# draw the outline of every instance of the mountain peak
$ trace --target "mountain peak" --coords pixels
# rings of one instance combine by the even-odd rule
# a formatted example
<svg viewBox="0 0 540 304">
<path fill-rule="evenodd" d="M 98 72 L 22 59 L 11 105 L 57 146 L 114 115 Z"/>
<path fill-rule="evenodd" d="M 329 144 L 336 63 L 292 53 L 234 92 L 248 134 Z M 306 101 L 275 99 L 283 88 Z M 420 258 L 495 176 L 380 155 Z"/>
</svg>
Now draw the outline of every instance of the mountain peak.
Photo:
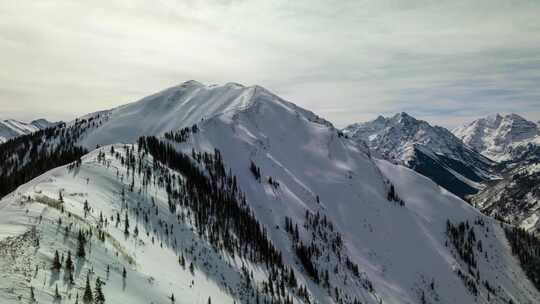
<svg viewBox="0 0 540 304">
<path fill-rule="evenodd" d="M 271 115 L 276 122 L 281 118 L 276 113 L 283 113 L 300 116 L 312 121 L 331 126 L 331 124 L 312 113 L 284 100 L 268 90 L 260 86 L 246 86 L 232 82 L 221 85 L 216 84 L 207 85 L 191 80 L 178 85 L 161 91 L 130 104 L 124 105 L 109 111 L 107 119 L 99 129 L 95 130 L 85 139 L 84 144 L 87 147 L 117 143 L 120 137 L 122 142 L 133 142 L 142 135 L 161 135 L 172 130 L 177 130 L 211 120 L 218 119 L 232 122 L 237 114 L 252 110 L 252 115 Z M 285 113 L 280 108 L 286 109 Z"/>
<path fill-rule="evenodd" d="M 466 144 L 488 157 L 497 160 L 506 160 L 509 156 L 513 146 L 518 145 L 525 144 L 532 141 L 539 137 L 540 129 L 536 123 L 529 121 L 516 113 L 504 114 L 497 113 L 474 121 L 461 127 L 454 129 L 452 132 Z"/>
<path fill-rule="evenodd" d="M 181 87 L 189 87 L 193 86 L 198 87 L 203 86 L 205 85 L 195 80 L 189 80 L 184 82 L 179 85 Z"/>
<path fill-rule="evenodd" d="M 390 119 L 400 123 L 411 124 L 415 124 L 421 121 L 419 121 L 419 120 L 405 112 L 401 112 L 396 114 Z"/>
</svg>

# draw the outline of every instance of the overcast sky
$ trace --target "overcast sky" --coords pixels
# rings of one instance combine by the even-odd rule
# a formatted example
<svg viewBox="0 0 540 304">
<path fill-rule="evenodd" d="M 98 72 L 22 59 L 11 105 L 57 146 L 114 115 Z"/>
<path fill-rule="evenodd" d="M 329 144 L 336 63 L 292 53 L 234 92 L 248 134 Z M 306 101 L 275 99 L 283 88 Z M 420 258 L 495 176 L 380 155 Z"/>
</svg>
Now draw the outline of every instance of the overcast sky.
<svg viewBox="0 0 540 304">
<path fill-rule="evenodd" d="M 313 111 L 340 126 L 402 111 L 436 124 L 451 127 L 494 112 L 515 112 L 535 121 L 540 119 L 540 1 L 485 0 L 399 0 L 345 1 L 291 0 L 241 1 L 132 0 L 54 1 L 1 0 L 0 5 L 0 116 L 26 120 L 38 117 L 67 120 L 79 115 L 131 102 L 167 87 L 192 79 L 208 84 L 232 82 L 262 85 L 288 100 Z"/>
</svg>

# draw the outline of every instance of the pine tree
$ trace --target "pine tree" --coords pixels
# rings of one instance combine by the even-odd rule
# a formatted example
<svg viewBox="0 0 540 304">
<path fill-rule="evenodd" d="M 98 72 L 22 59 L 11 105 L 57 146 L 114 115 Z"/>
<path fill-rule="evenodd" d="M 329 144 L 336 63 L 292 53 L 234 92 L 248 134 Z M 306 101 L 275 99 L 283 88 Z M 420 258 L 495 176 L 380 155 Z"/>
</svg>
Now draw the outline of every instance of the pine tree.
<svg viewBox="0 0 540 304">
<path fill-rule="evenodd" d="M 128 216 L 126 211 L 124 221 L 124 233 L 125 235 L 129 235 L 129 221 Z"/>
<path fill-rule="evenodd" d="M 68 279 L 69 284 L 74 284 L 74 280 L 73 275 L 74 265 L 71 256 L 71 251 L 68 251 L 68 255 L 65 261 L 65 272 L 67 273 Z"/>
<path fill-rule="evenodd" d="M 36 302 L 34 290 L 34 288 L 32 285 L 30 288 L 30 302 L 32 303 Z"/>
<path fill-rule="evenodd" d="M 192 275 L 194 275 L 194 271 L 195 271 L 193 262 L 191 262 L 189 268 Z"/>
<path fill-rule="evenodd" d="M 102 285 L 104 284 L 99 277 L 96 279 L 95 286 L 95 290 L 94 303 L 97 304 L 104 304 L 105 302 L 105 298 L 104 294 L 102 290 Z"/>
<path fill-rule="evenodd" d="M 65 270 L 68 272 L 72 272 L 74 270 L 74 266 L 71 255 L 71 251 L 68 251 L 68 255 L 65 261 Z"/>
<path fill-rule="evenodd" d="M 62 264 L 61 266 L 59 255 L 57 250 L 56 249 L 53 261 L 52 269 L 57 272 L 61 270 Z"/>
<path fill-rule="evenodd" d="M 55 296 L 54 296 L 56 300 L 60 300 L 61 298 L 60 294 L 59 293 L 57 283 L 55 286 Z"/>
<path fill-rule="evenodd" d="M 85 289 L 83 296 L 83 303 L 88 304 L 92 303 L 93 301 L 93 295 L 92 290 L 90 284 L 90 276 L 91 275 L 87 274 L 87 277 Z"/>
<path fill-rule="evenodd" d="M 182 253 L 181 256 L 179 258 L 179 263 L 184 270 L 185 268 L 185 259 Z"/>
<path fill-rule="evenodd" d="M 78 241 L 77 256 L 80 258 L 84 258 L 85 256 L 85 246 L 86 240 L 81 230 L 79 230 L 78 237 Z"/>
</svg>

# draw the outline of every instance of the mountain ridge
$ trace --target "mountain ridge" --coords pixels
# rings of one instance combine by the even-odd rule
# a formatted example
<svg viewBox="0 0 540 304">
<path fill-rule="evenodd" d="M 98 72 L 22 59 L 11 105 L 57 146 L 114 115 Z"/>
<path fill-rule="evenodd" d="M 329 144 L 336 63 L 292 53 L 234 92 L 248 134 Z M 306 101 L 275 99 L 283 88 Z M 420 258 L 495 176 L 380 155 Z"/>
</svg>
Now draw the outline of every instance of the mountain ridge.
<svg viewBox="0 0 540 304">
<path fill-rule="evenodd" d="M 522 117 L 514 113 L 502 115 L 498 113 L 484 118 L 480 118 L 451 131 L 457 136 L 462 139 L 465 143 L 484 155 L 498 161 L 508 160 L 514 157 L 515 150 L 528 143 L 540 144 L 540 128 L 537 124 Z"/>
<path fill-rule="evenodd" d="M 0 144 L 12 138 L 23 135 L 27 134 L 51 127 L 59 123 L 50 122 L 43 118 L 34 120 L 29 123 L 22 122 L 14 119 L 10 119 L 0 120 Z"/>
</svg>

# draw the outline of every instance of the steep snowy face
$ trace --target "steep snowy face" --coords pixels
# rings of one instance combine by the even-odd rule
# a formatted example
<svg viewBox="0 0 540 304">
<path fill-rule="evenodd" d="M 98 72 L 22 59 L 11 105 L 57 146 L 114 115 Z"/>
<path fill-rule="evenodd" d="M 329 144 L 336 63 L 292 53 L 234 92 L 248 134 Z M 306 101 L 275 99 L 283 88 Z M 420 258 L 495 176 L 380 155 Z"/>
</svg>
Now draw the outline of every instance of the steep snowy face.
<svg viewBox="0 0 540 304">
<path fill-rule="evenodd" d="M 487 157 L 497 161 L 507 160 L 514 157 L 513 150 L 521 145 L 531 142 L 539 142 L 540 129 L 536 123 L 527 120 L 516 114 L 503 115 L 497 114 L 485 118 L 481 118 L 461 127 L 454 129 L 452 132 L 466 144 L 478 151 Z"/>
<path fill-rule="evenodd" d="M 424 121 L 418 120 L 406 113 L 400 113 L 388 118 L 380 116 L 371 122 L 354 124 L 344 129 L 343 133 L 354 139 L 366 142 L 375 154 L 397 163 L 405 165 L 431 178 L 444 187 L 456 194 L 462 196 L 474 193 L 482 187 L 481 183 L 491 178 L 490 166 L 491 161 L 464 145 L 463 142 L 446 129 L 438 126 L 432 126 Z"/>
</svg>

